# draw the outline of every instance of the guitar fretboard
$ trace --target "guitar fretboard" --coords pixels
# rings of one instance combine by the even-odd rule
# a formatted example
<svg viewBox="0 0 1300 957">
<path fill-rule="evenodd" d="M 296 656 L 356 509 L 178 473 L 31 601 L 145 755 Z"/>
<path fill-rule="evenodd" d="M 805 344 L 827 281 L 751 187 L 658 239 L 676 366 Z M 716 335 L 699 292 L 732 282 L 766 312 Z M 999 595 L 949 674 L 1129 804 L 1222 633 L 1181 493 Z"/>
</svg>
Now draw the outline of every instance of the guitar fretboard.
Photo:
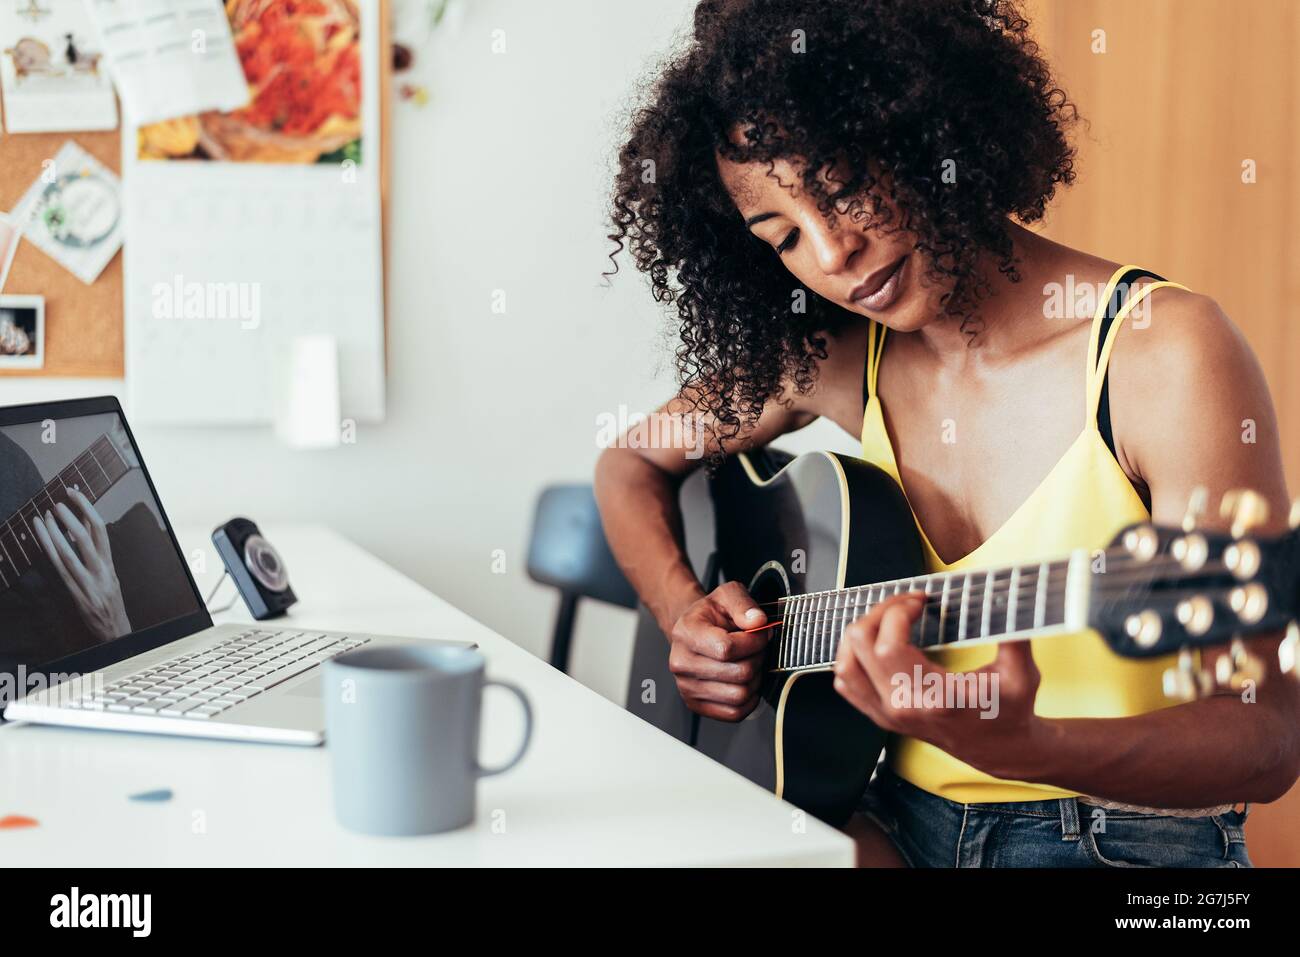
<svg viewBox="0 0 1300 957">
<path fill-rule="evenodd" d="M 35 564 L 41 551 L 32 523 L 36 516 L 55 511 L 56 504 L 65 504 L 77 514 L 75 506 L 71 505 L 68 489 L 78 489 L 93 505 L 131 469 L 107 435 L 103 435 L 52 479 L 36 494 L 0 524 L 0 589 L 9 589 Z"/>
<path fill-rule="evenodd" d="M 774 670 L 787 671 L 826 666 L 834 661 L 845 627 L 891 596 L 922 591 L 927 597 L 921 616 L 912 629 L 912 643 L 924 649 L 1050 631 L 1079 618 L 1079 611 L 1070 607 L 1071 570 L 1082 555 L 1068 559 L 987 570 L 940 573 L 850 588 L 792 596 L 783 602 Z"/>
</svg>

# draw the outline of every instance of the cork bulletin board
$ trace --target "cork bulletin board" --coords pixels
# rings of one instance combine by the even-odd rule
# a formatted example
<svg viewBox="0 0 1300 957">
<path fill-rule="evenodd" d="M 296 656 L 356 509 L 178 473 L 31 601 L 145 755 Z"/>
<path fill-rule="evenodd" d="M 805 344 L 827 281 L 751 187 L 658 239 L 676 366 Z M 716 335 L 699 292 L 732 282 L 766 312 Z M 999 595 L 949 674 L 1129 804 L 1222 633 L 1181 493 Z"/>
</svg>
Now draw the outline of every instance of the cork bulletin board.
<svg viewBox="0 0 1300 957">
<path fill-rule="evenodd" d="M 46 338 L 44 367 L 36 370 L 0 369 L 0 377 L 49 376 L 122 379 L 124 367 L 122 254 L 120 250 L 92 285 L 87 285 L 32 244 L 21 241 L 2 293 L 6 295 L 42 295 L 45 299 Z M 120 135 L 119 131 L 34 134 L 0 134 L 0 210 L 11 211 L 34 181 L 41 175 L 43 162 L 53 158 L 65 141 L 72 139 L 120 177 L 121 165 Z"/>
<path fill-rule="evenodd" d="M 119 250 L 93 284 L 86 284 L 27 240 L 20 242 L 2 294 L 7 295 L 41 295 L 45 301 L 44 367 L 34 369 L 0 368 L 0 378 L 25 377 L 49 377 L 123 379 L 125 362 L 123 250 Z M 108 132 L 8 133 L 0 130 L 0 211 L 12 211 L 29 187 L 39 178 L 45 161 L 53 158 L 66 141 L 72 140 L 122 178 L 121 128 Z M 380 185 L 380 242 L 382 275 L 387 273 L 387 217 L 390 181 L 391 75 L 389 0 L 374 0 L 378 6 L 379 91 L 378 114 Z M 385 344 L 387 337 L 386 317 L 381 314 Z"/>
</svg>

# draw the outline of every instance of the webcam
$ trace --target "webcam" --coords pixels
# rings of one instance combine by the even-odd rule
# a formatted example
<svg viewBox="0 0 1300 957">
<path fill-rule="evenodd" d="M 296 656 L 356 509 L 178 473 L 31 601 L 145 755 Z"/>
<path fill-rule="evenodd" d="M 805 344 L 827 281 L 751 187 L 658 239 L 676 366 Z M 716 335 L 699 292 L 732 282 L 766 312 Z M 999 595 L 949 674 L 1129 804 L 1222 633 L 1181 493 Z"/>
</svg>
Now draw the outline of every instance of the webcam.
<svg viewBox="0 0 1300 957">
<path fill-rule="evenodd" d="M 249 519 L 236 517 L 213 531 L 212 540 L 227 570 L 255 620 L 264 620 L 283 616 L 297 599 L 290 585 L 286 567 L 278 552 L 261 533 L 257 525 Z"/>
</svg>

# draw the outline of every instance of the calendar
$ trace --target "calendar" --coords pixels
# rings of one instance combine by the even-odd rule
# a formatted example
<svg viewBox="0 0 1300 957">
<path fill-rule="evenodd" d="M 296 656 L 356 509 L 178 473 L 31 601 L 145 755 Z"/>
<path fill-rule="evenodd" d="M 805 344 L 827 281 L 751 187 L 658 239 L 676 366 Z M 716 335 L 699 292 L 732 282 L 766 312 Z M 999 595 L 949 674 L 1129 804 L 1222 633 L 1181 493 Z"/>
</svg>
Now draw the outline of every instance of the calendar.
<svg viewBox="0 0 1300 957">
<path fill-rule="evenodd" d="M 380 421 L 385 411 L 381 89 L 383 80 L 378 0 L 356 4 L 323 0 L 300 14 L 322 22 L 286 25 L 282 16 L 261 21 L 267 5 L 233 0 L 227 6 L 232 36 L 254 95 L 244 107 L 128 127 L 123 138 L 126 238 L 124 250 L 126 381 L 134 419 L 153 424 L 251 425 L 272 423 L 293 343 L 304 337 L 332 336 L 338 347 L 339 394 L 343 416 L 360 421 Z M 328 36 L 329 44 L 294 55 L 295 75 L 257 46 L 268 43 L 280 54 L 286 45 Z"/>
</svg>

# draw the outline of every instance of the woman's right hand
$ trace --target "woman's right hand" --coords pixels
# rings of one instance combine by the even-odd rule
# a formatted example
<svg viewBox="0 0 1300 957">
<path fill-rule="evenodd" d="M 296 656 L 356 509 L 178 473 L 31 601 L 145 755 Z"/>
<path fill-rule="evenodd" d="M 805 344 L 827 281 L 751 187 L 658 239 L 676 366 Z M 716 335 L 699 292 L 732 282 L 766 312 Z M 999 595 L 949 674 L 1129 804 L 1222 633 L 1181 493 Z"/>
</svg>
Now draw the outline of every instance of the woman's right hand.
<svg viewBox="0 0 1300 957">
<path fill-rule="evenodd" d="M 750 630 L 765 625 L 767 618 L 744 586 L 737 582 L 728 582 L 693 603 L 682 613 L 669 633 L 670 644 L 669 667 L 675 678 L 680 695 L 691 710 L 703 716 L 726 721 L 739 721 L 752 712 L 758 703 L 766 647 L 773 629 Z"/>
</svg>

